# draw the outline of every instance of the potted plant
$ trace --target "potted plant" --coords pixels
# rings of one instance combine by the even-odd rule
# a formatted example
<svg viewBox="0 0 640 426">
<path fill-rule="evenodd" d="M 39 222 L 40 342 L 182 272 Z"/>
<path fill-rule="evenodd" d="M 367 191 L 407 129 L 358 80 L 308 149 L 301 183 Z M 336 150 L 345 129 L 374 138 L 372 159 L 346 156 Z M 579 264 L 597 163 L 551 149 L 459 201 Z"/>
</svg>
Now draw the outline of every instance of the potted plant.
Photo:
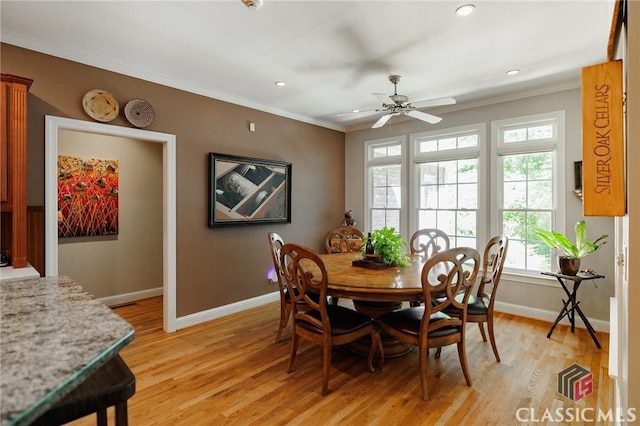
<svg viewBox="0 0 640 426">
<path fill-rule="evenodd" d="M 392 264 L 400 266 L 405 266 L 409 265 L 409 260 L 403 248 L 408 247 L 407 243 L 400 234 L 396 232 L 394 227 L 389 228 L 386 227 L 372 232 L 363 240 L 362 249 L 364 253 L 369 242 L 373 245 L 374 254 L 379 255 L 381 262 L 390 265 Z"/>
<path fill-rule="evenodd" d="M 581 258 L 596 251 L 606 243 L 605 239 L 609 236 L 604 234 L 591 242 L 586 240 L 586 224 L 583 219 L 575 224 L 575 244 L 570 241 L 564 234 L 538 228 L 532 228 L 538 237 L 549 247 L 558 251 L 559 255 L 558 261 L 561 273 L 567 275 L 576 275 L 579 270 Z"/>
</svg>

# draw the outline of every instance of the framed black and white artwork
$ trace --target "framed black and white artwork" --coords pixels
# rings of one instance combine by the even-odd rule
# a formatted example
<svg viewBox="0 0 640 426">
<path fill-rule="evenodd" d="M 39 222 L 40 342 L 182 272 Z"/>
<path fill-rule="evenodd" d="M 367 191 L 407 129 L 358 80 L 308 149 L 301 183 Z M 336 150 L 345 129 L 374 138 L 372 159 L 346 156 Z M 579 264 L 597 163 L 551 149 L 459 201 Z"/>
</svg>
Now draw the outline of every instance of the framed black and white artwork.
<svg viewBox="0 0 640 426">
<path fill-rule="evenodd" d="M 210 170 L 209 179 L 210 190 L 209 197 L 209 227 L 237 226 L 242 225 L 272 223 L 291 223 L 291 163 L 271 160 L 214 153 L 209 153 Z"/>
</svg>

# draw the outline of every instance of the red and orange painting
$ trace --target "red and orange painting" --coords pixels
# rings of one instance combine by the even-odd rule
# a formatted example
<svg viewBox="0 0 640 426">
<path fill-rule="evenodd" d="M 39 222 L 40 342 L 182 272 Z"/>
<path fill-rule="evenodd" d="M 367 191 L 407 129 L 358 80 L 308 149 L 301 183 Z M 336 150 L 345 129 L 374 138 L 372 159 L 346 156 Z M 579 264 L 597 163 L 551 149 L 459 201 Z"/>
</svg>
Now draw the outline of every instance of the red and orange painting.
<svg viewBox="0 0 640 426">
<path fill-rule="evenodd" d="M 98 159 L 59 155 L 58 163 L 58 237 L 71 237 L 109 235 L 118 233 L 118 211 L 119 169 L 117 160 Z"/>
</svg>

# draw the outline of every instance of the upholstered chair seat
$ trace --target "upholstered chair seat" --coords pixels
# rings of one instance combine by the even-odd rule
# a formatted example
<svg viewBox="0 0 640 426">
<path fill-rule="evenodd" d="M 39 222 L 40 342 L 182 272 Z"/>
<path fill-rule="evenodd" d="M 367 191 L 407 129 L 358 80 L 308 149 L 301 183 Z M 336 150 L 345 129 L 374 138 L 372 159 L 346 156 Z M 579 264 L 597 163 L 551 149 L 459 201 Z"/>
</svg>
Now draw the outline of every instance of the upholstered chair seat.
<svg viewBox="0 0 640 426">
<path fill-rule="evenodd" d="M 424 306 L 419 306 L 386 313 L 379 319 L 390 326 L 404 333 L 416 336 L 419 336 L 421 323 L 424 313 Z M 429 337 L 439 337 L 460 332 L 460 326 L 447 325 L 429 332 Z M 436 312 L 429 317 L 429 324 L 433 324 L 438 321 L 448 321 L 452 317 L 442 312 Z"/>
</svg>

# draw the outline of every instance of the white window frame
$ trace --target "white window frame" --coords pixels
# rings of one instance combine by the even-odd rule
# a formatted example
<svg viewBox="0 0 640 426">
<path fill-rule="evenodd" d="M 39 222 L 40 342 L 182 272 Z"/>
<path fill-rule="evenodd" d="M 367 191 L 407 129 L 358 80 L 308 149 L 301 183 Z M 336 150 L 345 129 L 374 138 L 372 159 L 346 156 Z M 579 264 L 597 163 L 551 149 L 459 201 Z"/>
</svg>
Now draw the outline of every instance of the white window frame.
<svg viewBox="0 0 640 426">
<path fill-rule="evenodd" d="M 368 230 L 371 226 L 372 193 L 370 171 L 372 166 L 397 164 L 401 166 L 402 199 L 400 209 L 400 227 L 398 231 L 407 241 L 418 224 L 417 204 L 419 187 L 416 165 L 425 161 L 445 161 L 455 159 L 478 158 L 478 225 L 477 234 L 478 250 L 484 250 L 483 241 L 487 241 L 489 237 L 502 233 L 502 224 L 498 220 L 498 214 L 503 205 L 502 192 L 503 188 L 499 157 L 503 155 L 532 153 L 548 151 L 553 151 L 553 165 L 554 189 L 552 213 L 553 229 L 564 233 L 566 224 L 565 193 L 566 183 L 565 160 L 565 110 L 491 121 L 490 134 L 487 130 L 487 123 L 479 123 L 433 131 L 410 134 L 409 139 L 404 135 L 368 141 L 364 142 L 365 216 L 364 229 Z M 478 147 L 454 149 L 438 152 L 418 153 L 418 140 L 424 138 L 443 137 L 474 131 L 478 131 Z M 538 122 L 543 123 L 554 121 L 556 134 L 552 140 L 545 140 L 505 143 L 502 139 L 502 131 L 507 127 L 530 125 Z M 536 271 L 516 270 L 504 268 L 503 278 L 524 283 L 552 286 L 557 285 Z M 369 157 L 370 147 L 379 146 L 400 144 L 402 153 L 398 156 L 377 159 Z"/>
<path fill-rule="evenodd" d="M 553 171 L 554 181 L 552 215 L 552 228 L 556 231 L 564 233 L 566 219 L 565 198 L 563 190 L 565 186 L 565 173 L 563 169 L 565 162 L 565 110 L 491 121 L 491 162 L 489 166 L 491 173 L 490 180 L 495 188 L 495 192 L 491 199 L 490 215 L 491 219 L 490 228 L 496 234 L 502 233 L 502 224 L 498 222 L 500 208 L 503 204 L 502 189 L 502 171 L 498 166 L 500 162 L 499 157 L 505 155 L 521 154 L 553 151 Z M 555 121 L 555 140 L 547 140 L 506 143 L 502 140 L 503 128 L 528 125 L 537 122 L 543 122 Z M 509 269 L 505 267 L 502 278 L 517 280 L 521 282 L 546 285 L 550 285 L 549 280 L 540 276 L 539 272 L 522 270 Z M 552 265 L 556 255 L 552 255 Z"/>
<path fill-rule="evenodd" d="M 478 123 L 469 125 L 412 134 L 410 136 L 409 163 L 411 167 L 411 175 L 409 191 L 409 213 L 410 233 L 414 232 L 418 229 L 419 213 L 419 182 L 418 165 L 426 162 L 445 161 L 478 158 L 478 178 L 476 242 L 486 241 L 486 231 L 487 225 L 486 216 L 487 206 L 485 202 L 486 198 L 486 123 Z M 443 138 L 449 136 L 457 136 L 476 132 L 478 136 L 478 146 L 423 153 L 419 153 L 419 143 L 422 138 Z M 474 247 L 479 250 L 484 247 Z"/>
<path fill-rule="evenodd" d="M 365 195 L 364 199 L 365 203 L 364 210 L 365 214 L 364 227 L 363 232 L 370 232 L 372 224 L 371 211 L 373 202 L 372 197 L 372 185 L 371 168 L 376 166 L 393 165 L 401 165 L 401 188 L 400 223 L 400 229 L 395 230 L 405 238 L 407 233 L 408 226 L 407 225 L 407 176 L 406 170 L 407 164 L 407 137 L 404 135 L 386 138 L 368 141 L 364 142 L 364 148 L 365 168 L 364 166 Z M 398 156 L 378 158 L 370 158 L 370 150 L 375 147 L 396 145 L 400 144 L 401 150 L 401 154 Z"/>
</svg>

